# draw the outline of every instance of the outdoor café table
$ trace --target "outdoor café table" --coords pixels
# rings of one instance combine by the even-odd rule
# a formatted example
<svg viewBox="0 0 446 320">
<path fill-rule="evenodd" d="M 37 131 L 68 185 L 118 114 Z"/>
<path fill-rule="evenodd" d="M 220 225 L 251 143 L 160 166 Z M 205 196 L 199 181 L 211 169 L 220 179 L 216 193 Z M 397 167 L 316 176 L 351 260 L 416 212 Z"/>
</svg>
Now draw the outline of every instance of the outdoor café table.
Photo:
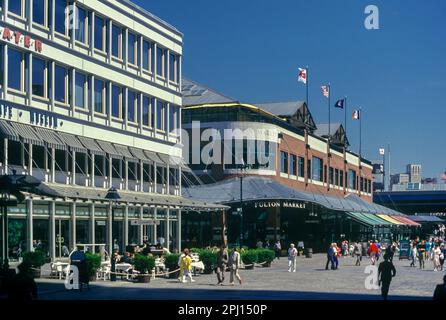
<svg viewBox="0 0 446 320">
<path fill-rule="evenodd" d="M 67 272 L 66 268 L 70 265 L 69 264 L 68 262 L 55 262 L 53 265 L 53 269 L 55 269 L 55 270 L 59 276 L 59 279 L 62 279 L 63 274 L 66 274 Z"/>
<path fill-rule="evenodd" d="M 204 270 L 204 265 L 202 261 L 195 261 L 193 262 L 192 263 L 193 271 L 194 275 L 196 275 L 196 271 L 197 269 L 200 270 Z"/>
</svg>

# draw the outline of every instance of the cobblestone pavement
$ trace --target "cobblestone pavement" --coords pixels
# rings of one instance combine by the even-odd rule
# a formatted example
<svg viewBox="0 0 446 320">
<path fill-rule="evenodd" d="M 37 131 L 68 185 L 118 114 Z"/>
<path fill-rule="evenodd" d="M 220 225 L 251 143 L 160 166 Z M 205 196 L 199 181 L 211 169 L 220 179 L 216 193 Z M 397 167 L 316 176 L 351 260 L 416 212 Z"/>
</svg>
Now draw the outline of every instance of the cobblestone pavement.
<svg viewBox="0 0 446 320">
<path fill-rule="evenodd" d="M 253 270 L 241 270 L 240 274 L 243 279 L 243 285 L 228 286 L 229 271 L 226 275 L 226 282 L 224 286 L 216 286 L 216 275 L 197 275 L 194 283 L 180 283 L 175 279 L 156 278 L 148 284 L 132 283 L 125 281 L 110 282 L 106 281 L 97 281 L 90 284 L 90 291 L 66 291 L 62 280 L 38 279 L 39 299 L 48 300 L 95 299 L 138 300 L 142 299 L 183 300 L 247 300 L 302 299 L 371 300 L 380 299 L 380 290 L 369 290 L 365 288 L 365 282 L 367 275 L 364 270 L 371 262 L 364 256 L 362 266 L 358 267 L 354 266 L 355 259 L 349 257 L 341 258 L 339 270 L 325 270 L 326 256 L 322 254 L 318 254 L 309 259 L 298 257 L 296 274 L 287 272 L 287 259 L 283 258 L 274 262 L 270 268 L 257 267 Z M 433 272 L 432 262 L 427 262 L 424 270 L 409 267 L 410 261 L 396 258 L 394 263 L 398 273 L 392 282 L 390 292 L 390 299 L 431 299 L 436 284 L 442 283 L 442 279 L 446 272 Z"/>
</svg>

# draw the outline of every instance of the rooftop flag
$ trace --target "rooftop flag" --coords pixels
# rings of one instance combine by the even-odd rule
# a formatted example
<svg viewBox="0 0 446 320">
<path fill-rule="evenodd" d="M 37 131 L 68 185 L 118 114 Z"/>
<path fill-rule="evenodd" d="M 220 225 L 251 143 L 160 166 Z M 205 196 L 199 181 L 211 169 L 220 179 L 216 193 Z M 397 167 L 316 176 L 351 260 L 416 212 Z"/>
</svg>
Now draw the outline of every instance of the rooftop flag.
<svg viewBox="0 0 446 320">
<path fill-rule="evenodd" d="M 307 84 L 307 69 L 299 68 L 298 79 L 299 82 L 304 82 L 302 83 Z"/>
<path fill-rule="evenodd" d="M 344 108 L 345 99 L 340 99 L 342 100 L 338 100 L 335 105 L 335 108 L 345 109 Z"/>
<path fill-rule="evenodd" d="M 379 154 L 383 156 L 385 155 L 385 149 L 384 148 L 380 148 L 379 150 Z"/>
<path fill-rule="evenodd" d="M 325 85 L 321 87 L 322 93 L 325 97 L 329 98 L 330 94 L 330 90 L 329 86 L 325 86 Z"/>
<path fill-rule="evenodd" d="M 360 110 L 354 110 L 353 114 L 352 115 L 352 119 L 355 120 L 359 120 L 360 118 Z"/>
</svg>

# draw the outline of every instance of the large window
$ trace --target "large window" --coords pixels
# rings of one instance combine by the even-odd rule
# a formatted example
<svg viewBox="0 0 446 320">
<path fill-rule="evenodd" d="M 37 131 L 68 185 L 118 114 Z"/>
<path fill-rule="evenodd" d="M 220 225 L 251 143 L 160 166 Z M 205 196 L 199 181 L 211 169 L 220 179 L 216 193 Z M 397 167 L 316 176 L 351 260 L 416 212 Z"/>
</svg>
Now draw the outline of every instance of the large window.
<svg viewBox="0 0 446 320">
<path fill-rule="evenodd" d="M 291 154 L 290 157 L 290 174 L 296 176 L 297 174 L 297 156 L 293 154 Z"/>
<path fill-rule="evenodd" d="M 329 184 L 332 185 L 334 184 L 334 169 L 335 168 L 331 167 L 329 169 Z"/>
<path fill-rule="evenodd" d="M 55 0 L 55 31 L 64 35 L 66 35 L 67 31 L 66 26 L 66 12 L 65 12 L 67 5 L 67 0 Z"/>
<path fill-rule="evenodd" d="M 112 54 L 114 57 L 121 58 L 122 56 L 122 29 L 119 27 L 115 25 L 113 25 L 112 30 Z"/>
<path fill-rule="evenodd" d="M 68 103 L 67 99 L 68 99 L 67 91 L 68 69 L 64 67 L 57 65 L 55 67 L 55 100 L 62 103 Z"/>
<path fill-rule="evenodd" d="M 313 156 L 312 159 L 313 164 L 312 165 L 312 180 L 319 181 L 323 182 L 323 160 L 317 157 Z"/>
<path fill-rule="evenodd" d="M 288 173 L 288 153 L 281 151 L 280 154 L 280 172 L 283 173 Z"/>
<path fill-rule="evenodd" d="M 348 172 L 348 188 L 354 190 L 356 189 L 356 173 L 355 171 L 350 169 Z"/>
<path fill-rule="evenodd" d="M 45 12 L 46 0 L 33 0 L 33 20 L 34 22 L 42 25 L 46 25 L 46 16 Z M 16 0 L 15 0 L 15 1 L 19 2 Z M 50 1 L 49 1 L 50 3 L 52 2 Z"/>
<path fill-rule="evenodd" d="M 137 51 L 138 53 L 137 46 L 137 38 L 134 34 L 129 32 L 128 35 L 128 62 L 131 64 L 136 65 L 137 63 L 137 55 L 138 57 Z"/>
<path fill-rule="evenodd" d="M 176 59 L 177 59 L 176 55 L 175 55 L 171 53 L 169 56 L 169 80 L 174 82 L 178 82 L 176 80 L 176 74 L 175 70 L 176 66 Z"/>
<path fill-rule="evenodd" d="M 335 169 L 335 176 L 334 183 L 337 187 L 339 184 L 339 169 Z"/>
<path fill-rule="evenodd" d="M 107 32 L 106 24 L 106 20 L 99 16 L 95 16 L 95 22 L 94 33 L 95 31 L 94 37 L 95 35 L 94 44 L 95 48 L 101 51 L 106 51 L 107 44 L 106 41 L 106 30 Z"/>
<path fill-rule="evenodd" d="M 164 126 L 163 128 L 164 122 L 163 120 L 165 115 L 165 110 L 166 104 L 159 100 L 157 102 L 156 115 L 157 121 L 156 119 L 157 126 L 155 127 L 159 130 L 165 130 Z"/>
<path fill-rule="evenodd" d="M 175 130 L 180 128 L 179 117 L 180 109 L 178 106 L 174 105 L 171 104 L 169 110 L 169 131 L 172 132 Z"/>
<path fill-rule="evenodd" d="M 145 126 L 149 126 L 150 116 L 150 98 L 146 96 L 143 96 L 142 111 L 142 124 Z"/>
<path fill-rule="evenodd" d="M 137 113 L 137 101 L 138 101 L 137 97 L 137 93 L 134 92 L 130 90 L 128 90 L 128 99 L 127 120 L 131 122 L 140 122 L 136 120 Z"/>
<path fill-rule="evenodd" d="M 147 70 L 148 72 L 150 69 L 150 64 L 151 48 L 151 44 L 146 40 L 144 40 L 143 43 L 143 50 L 142 63 L 143 69 Z"/>
<path fill-rule="evenodd" d="M 298 176 L 300 177 L 304 177 L 305 163 L 305 159 L 302 157 L 298 157 Z"/>
<path fill-rule="evenodd" d="M 121 114 L 122 100 L 122 88 L 118 86 L 114 85 L 112 87 L 112 116 L 118 118 L 122 118 Z"/>
<path fill-rule="evenodd" d="M 342 170 L 340 170 L 339 175 L 339 183 L 340 187 L 344 187 L 344 171 Z"/>
<path fill-rule="evenodd" d="M 77 72 L 76 71 L 75 78 L 75 106 L 84 109 L 86 109 L 87 86 L 87 76 L 84 74 Z"/>
<path fill-rule="evenodd" d="M 24 69 L 24 55 L 22 52 L 9 48 L 8 51 L 8 82 L 9 88 L 16 89 L 14 90 L 24 91 L 23 81 Z"/>
<path fill-rule="evenodd" d="M 77 13 L 78 15 L 76 21 L 76 33 L 75 31 L 76 36 L 76 40 L 82 43 L 87 44 L 88 44 L 88 29 L 89 31 L 88 22 L 88 14 L 86 10 L 82 8 L 78 7 Z"/>
<path fill-rule="evenodd" d="M 24 1 L 22 0 L 10 0 L 8 4 L 8 10 L 13 13 L 17 15 L 22 16 L 23 14 L 24 5 Z"/>
<path fill-rule="evenodd" d="M 32 94 L 37 96 L 44 97 L 46 96 L 45 83 L 46 85 L 46 75 L 47 65 L 46 61 L 35 57 L 33 57 L 32 69 Z"/>
<path fill-rule="evenodd" d="M 167 50 L 159 47 L 157 49 L 157 75 L 162 77 L 166 77 L 167 75 Z"/>
<path fill-rule="evenodd" d="M 99 79 L 95 79 L 94 84 L 94 111 L 98 113 L 104 114 L 105 112 L 105 104 L 106 98 L 105 100 L 106 94 L 106 85 L 105 81 Z"/>
</svg>

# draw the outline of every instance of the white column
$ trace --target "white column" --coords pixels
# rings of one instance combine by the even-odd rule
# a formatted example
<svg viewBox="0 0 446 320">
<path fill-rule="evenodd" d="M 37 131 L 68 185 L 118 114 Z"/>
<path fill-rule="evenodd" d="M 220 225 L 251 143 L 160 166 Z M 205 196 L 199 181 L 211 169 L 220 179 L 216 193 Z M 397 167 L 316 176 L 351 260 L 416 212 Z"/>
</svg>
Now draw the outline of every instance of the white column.
<svg viewBox="0 0 446 320">
<path fill-rule="evenodd" d="M 55 219 L 56 203 L 54 200 L 50 202 L 50 244 L 49 242 L 50 256 L 52 262 L 56 259 L 56 230 Z"/>
<path fill-rule="evenodd" d="M 3 99 L 7 100 L 7 96 L 8 80 L 8 44 L 4 44 L 4 61 L 3 68 L 4 66 L 3 75 L 3 89 L 2 87 L 3 95 Z M 6 12 L 7 0 L 3 0 L 5 1 L 5 14 L 6 16 Z"/>
<path fill-rule="evenodd" d="M 152 243 L 157 243 L 157 224 L 155 223 L 154 222 L 153 229 Z M 157 217 L 157 209 L 155 206 L 154 211 L 154 220 L 156 223 Z"/>
<path fill-rule="evenodd" d="M 33 61 L 33 54 L 29 52 L 28 57 L 29 61 L 28 66 L 28 90 L 27 95 L 28 101 L 28 105 L 31 105 L 32 103 L 32 96 L 33 98 L 32 91 L 33 79 L 32 79 Z"/>
<path fill-rule="evenodd" d="M 127 203 L 124 208 L 125 208 L 124 215 L 124 229 L 123 227 L 124 233 L 124 246 L 123 250 L 125 253 L 125 249 L 128 244 L 129 244 L 128 237 L 129 233 L 128 220 L 128 208 L 129 204 Z"/>
<path fill-rule="evenodd" d="M 95 243 L 95 206 L 93 202 L 90 206 L 90 243 L 94 245 Z M 93 254 L 95 251 L 95 246 L 93 246 Z"/>
<path fill-rule="evenodd" d="M 168 86 L 169 84 L 169 80 L 173 80 L 174 79 L 170 79 L 170 51 L 168 48 L 167 53 L 167 59 L 164 59 L 165 62 L 163 63 L 167 63 L 167 75 L 166 73 L 165 78 L 166 80 Z"/>
<path fill-rule="evenodd" d="M 108 53 L 108 63 L 111 63 L 112 59 L 112 25 L 113 25 L 111 20 L 109 21 L 108 22 L 108 33 L 109 35 L 108 40 L 109 38 L 108 49 L 109 49 L 107 55 Z"/>
<path fill-rule="evenodd" d="M 127 130 L 128 126 L 128 117 L 127 117 L 129 105 L 128 104 L 128 98 L 129 90 L 126 86 L 125 89 L 123 91 L 124 98 L 124 102 L 123 104 L 125 107 L 125 111 L 127 114 L 124 114 L 123 112 L 124 122 L 125 130 Z"/>
<path fill-rule="evenodd" d="M 108 124 L 111 125 L 112 113 L 112 83 L 111 81 L 107 83 L 108 87 L 108 99 L 109 103 L 108 108 Z"/>
<path fill-rule="evenodd" d="M 95 33 L 95 11 L 91 11 L 90 32 L 90 55 L 93 56 L 94 56 L 94 51 Z"/>
<path fill-rule="evenodd" d="M 91 163 L 90 180 L 91 184 L 90 187 L 95 187 L 95 154 L 93 153 L 91 153 Z"/>
<path fill-rule="evenodd" d="M 51 87 L 51 96 L 49 97 L 51 102 L 51 111 L 54 112 L 55 98 L 55 62 L 53 61 L 52 60 L 50 64 L 51 72 L 51 77 L 50 81 Z M 52 29 L 53 31 L 54 34 L 54 29 Z"/>
<path fill-rule="evenodd" d="M 125 37 L 122 42 L 123 50 L 124 48 L 123 53 L 124 53 L 122 58 L 124 62 L 125 70 L 127 70 L 128 66 L 128 28 L 125 28 L 124 33 Z"/>
<path fill-rule="evenodd" d="M 6 20 L 9 6 L 8 2 L 10 1 L 8 0 L 3 0 L 3 21 L 5 21 Z M 11 0 L 13 1 L 15 0 Z"/>
<path fill-rule="evenodd" d="M 139 191 L 142 192 L 144 191 L 144 163 L 141 159 L 139 162 L 140 177 L 139 186 Z"/>
<path fill-rule="evenodd" d="M 27 202 L 27 210 L 28 208 L 27 217 L 27 232 L 28 236 L 27 245 L 27 250 L 30 251 L 34 251 L 33 242 L 34 238 L 33 233 L 33 201 L 32 199 L 28 199 Z"/>
<path fill-rule="evenodd" d="M 129 188 L 129 175 L 128 177 L 129 169 L 129 163 L 127 158 L 124 158 L 124 162 L 125 176 L 125 190 L 128 190 Z"/>
<path fill-rule="evenodd" d="M 138 225 L 138 244 L 143 244 L 143 225 Z M 142 206 L 141 205 L 139 215 L 139 219 L 142 220 L 143 218 L 143 213 L 144 207 Z"/>
<path fill-rule="evenodd" d="M 178 56 L 178 60 L 179 76 L 178 82 L 179 86 L 179 90 L 181 91 L 182 85 L 182 56 Z"/>
<path fill-rule="evenodd" d="M 77 203 L 73 202 L 71 204 L 71 226 L 70 245 L 72 249 L 74 249 L 76 245 L 77 241 L 76 240 L 76 204 Z"/>
<path fill-rule="evenodd" d="M 170 166 L 171 165 L 167 164 L 165 169 L 166 171 L 166 179 L 165 184 L 166 182 L 166 189 L 165 187 L 166 193 L 167 194 L 169 194 L 170 190 L 169 183 L 170 170 Z"/>
<path fill-rule="evenodd" d="M 92 122 L 94 122 L 95 106 L 94 94 L 95 90 L 95 76 L 93 75 L 91 75 L 90 95 L 90 102 L 89 100 L 90 108 L 90 118 Z"/>
<path fill-rule="evenodd" d="M 72 18 L 72 23 L 76 24 L 77 19 L 76 12 L 77 12 L 76 4 L 75 0 L 72 4 L 72 7 L 73 11 L 71 12 L 73 19 Z M 74 24 L 74 28 L 72 28 L 71 39 L 71 45 L 73 49 L 75 47 L 75 43 L 76 33 L 75 26 Z M 72 79 L 74 80 L 74 78 Z M 74 81 L 72 82 L 74 83 Z M 74 91 L 73 92 L 74 94 Z"/>
<path fill-rule="evenodd" d="M 7 174 L 8 172 L 8 140 L 7 138 L 4 138 L 4 160 L 4 174 Z"/>
<path fill-rule="evenodd" d="M 170 248 L 170 209 L 167 209 L 166 214 L 166 222 L 165 235 L 165 239 L 167 246 L 167 247 L 170 251 L 171 246 Z"/>
<path fill-rule="evenodd" d="M 112 159 L 110 156 L 108 159 L 109 168 L 109 172 L 108 177 L 109 175 L 109 181 L 108 188 L 111 188 L 113 185 L 113 170 Z"/>
<path fill-rule="evenodd" d="M 54 183 L 55 183 L 56 171 L 56 163 L 55 154 L 55 150 L 53 147 L 51 150 L 51 182 Z"/>
<path fill-rule="evenodd" d="M 152 68 L 153 81 L 156 82 L 157 76 L 157 44 L 155 41 L 153 48 L 153 53 L 152 53 L 154 57 L 153 62 L 154 60 L 153 70 Z M 156 121 L 155 123 L 155 128 L 156 126 Z M 156 113 L 154 114 L 156 115 Z M 156 118 L 156 116 L 154 117 Z"/>
<path fill-rule="evenodd" d="M 143 36 L 139 36 L 139 68 L 140 76 L 142 75 L 143 71 L 143 48 L 144 38 Z"/>
<path fill-rule="evenodd" d="M 32 31 L 33 17 L 33 7 L 32 0 L 26 0 L 27 3 L 26 4 L 28 8 L 28 30 L 31 31 Z"/>
<path fill-rule="evenodd" d="M 177 228 L 177 244 L 178 252 L 180 252 L 182 251 L 181 244 L 181 238 L 182 236 L 181 231 L 182 215 L 182 211 L 180 210 L 178 210 L 177 215 L 178 215 Z"/>
<path fill-rule="evenodd" d="M 112 208 L 110 204 L 108 207 L 107 232 L 107 235 L 108 251 L 110 255 L 113 254 L 113 245 L 112 220 Z"/>
<path fill-rule="evenodd" d="M 55 36 L 55 0 L 48 0 L 52 2 L 51 9 L 52 7 L 51 15 L 50 20 L 51 18 L 51 27 L 52 25 L 51 32 L 51 39 L 54 40 Z"/>
<path fill-rule="evenodd" d="M 71 86 L 72 93 L 71 98 L 71 108 L 72 116 L 74 116 L 75 112 L 75 79 L 75 70 L 74 67 L 71 71 L 71 77 L 72 81 Z"/>
<path fill-rule="evenodd" d="M 74 185 L 76 184 L 76 151 L 72 150 L 72 173 L 71 175 L 72 179 L 71 184 Z"/>
<path fill-rule="evenodd" d="M 157 193 L 157 165 L 155 161 L 153 164 L 154 176 L 153 174 L 154 178 L 153 182 L 154 188 L 153 192 L 156 193 Z"/>
<path fill-rule="evenodd" d="M 29 175 L 32 175 L 33 173 L 33 146 L 30 142 L 28 150 L 28 171 Z"/>
</svg>

